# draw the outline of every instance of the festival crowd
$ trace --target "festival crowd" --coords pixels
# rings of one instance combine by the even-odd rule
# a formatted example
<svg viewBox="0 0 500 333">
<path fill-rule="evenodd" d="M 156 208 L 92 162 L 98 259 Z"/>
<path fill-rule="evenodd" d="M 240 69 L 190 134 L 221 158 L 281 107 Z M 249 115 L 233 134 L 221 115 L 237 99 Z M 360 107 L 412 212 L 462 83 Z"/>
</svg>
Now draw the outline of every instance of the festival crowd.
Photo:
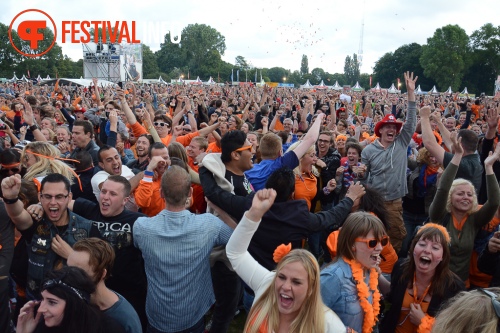
<svg viewBox="0 0 500 333">
<path fill-rule="evenodd" d="M 90 86 L 75 86 L 58 80 L 54 86 L 15 83 L 0 84 L 0 332 L 35 332 L 226 333 L 239 311 L 247 314 L 243 332 L 356 332 L 360 333 L 467 332 L 500 332 L 500 190 L 499 101 L 489 96 L 472 97 L 455 94 L 416 94 L 417 77 L 407 71 L 405 78 L 406 93 L 336 91 L 262 86 L 131 84 L 103 87 L 96 78 Z"/>
</svg>

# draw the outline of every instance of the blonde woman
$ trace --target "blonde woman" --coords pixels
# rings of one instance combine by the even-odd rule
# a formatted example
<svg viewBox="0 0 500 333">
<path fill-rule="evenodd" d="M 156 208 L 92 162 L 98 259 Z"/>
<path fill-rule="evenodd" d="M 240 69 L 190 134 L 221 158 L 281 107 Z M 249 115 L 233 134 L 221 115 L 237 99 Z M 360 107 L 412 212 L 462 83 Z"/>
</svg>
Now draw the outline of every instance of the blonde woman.
<svg viewBox="0 0 500 333">
<path fill-rule="evenodd" d="M 319 266 L 313 255 L 306 250 L 298 249 L 290 251 L 275 252 L 275 261 L 279 261 L 275 271 L 269 271 L 258 263 L 247 251 L 251 238 L 259 226 L 262 216 L 272 206 L 277 193 L 271 189 L 265 189 L 257 192 L 253 199 L 251 208 L 247 211 L 233 233 L 226 247 L 227 255 L 234 269 L 247 285 L 255 291 L 255 301 L 249 314 L 244 329 L 244 333 L 273 332 L 287 332 L 294 333 L 305 332 L 312 333 L 335 332 L 346 332 L 346 328 L 337 316 L 323 304 L 320 294 L 319 275 Z"/>
<path fill-rule="evenodd" d="M 71 169 L 67 164 L 57 159 L 60 155 L 60 151 L 49 142 L 40 142 L 31 142 L 24 147 L 21 157 L 22 162 L 27 169 L 24 179 L 36 182 L 36 184 L 42 180 L 47 175 L 53 173 L 57 173 L 61 174 L 70 180 L 73 180 L 74 175 Z"/>
<path fill-rule="evenodd" d="M 495 333 L 499 331 L 500 305 L 499 300 L 500 288 L 489 288 L 487 289 L 479 289 L 468 292 L 462 292 L 450 300 L 437 315 L 432 331 L 432 333 Z"/>
</svg>

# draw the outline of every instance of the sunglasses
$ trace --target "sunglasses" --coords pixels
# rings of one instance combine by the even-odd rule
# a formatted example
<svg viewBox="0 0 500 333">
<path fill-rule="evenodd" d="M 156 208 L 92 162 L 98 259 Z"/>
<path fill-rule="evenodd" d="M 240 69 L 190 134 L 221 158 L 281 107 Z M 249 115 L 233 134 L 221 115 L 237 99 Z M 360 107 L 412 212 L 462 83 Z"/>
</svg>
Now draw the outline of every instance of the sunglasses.
<svg viewBox="0 0 500 333">
<path fill-rule="evenodd" d="M 169 124 L 162 122 L 154 122 L 154 124 L 153 122 L 154 126 L 158 126 L 165 127 L 163 126 L 170 127 Z"/>
<path fill-rule="evenodd" d="M 373 239 L 356 238 L 355 241 L 358 242 L 362 242 L 366 243 L 369 248 L 375 248 L 379 242 L 384 248 L 388 243 L 389 242 L 389 238 L 388 236 L 384 236 L 381 240 Z"/>
<path fill-rule="evenodd" d="M 250 146 L 244 146 L 233 151 L 239 152 L 247 150 L 251 150 L 250 151 L 252 150 L 252 145 L 248 145 Z"/>
<path fill-rule="evenodd" d="M 20 169 L 18 168 L 2 168 L 1 171 L 5 173 L 11 172 L 14 173 L 19 173 L 20 171 Z"/>
<path fill-rule="evenodd" d="M 482 288 L 478 288 L 478 290 L 482 292 L 491 298 L 493 307 L 496 314 L 499 319 L 500 317 L 500 303 L 497 298 L 498 298 L 498 296 L 492 292 L 489 291 Z"/>
<path fill-rule="evenodd" d="M 189 128 L 183 128 L 183 131 L 190 132 L 191 132 L 191 129 Z"/>
</svg>

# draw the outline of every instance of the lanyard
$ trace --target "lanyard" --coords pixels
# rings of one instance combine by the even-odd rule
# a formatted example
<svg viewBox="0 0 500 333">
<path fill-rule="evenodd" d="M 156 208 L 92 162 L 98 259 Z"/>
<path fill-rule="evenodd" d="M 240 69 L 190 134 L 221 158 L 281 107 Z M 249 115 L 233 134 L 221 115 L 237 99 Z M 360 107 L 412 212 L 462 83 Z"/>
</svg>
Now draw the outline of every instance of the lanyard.
<svg viewBox="0 0 500 333">
<path fill-rule="evenodd" d="M 429 284 L 424 291 L 420 300 L 418 298 L 416 279 L 416 273 L 414 273 L 413 284 L 413 297 L 415 302 L 413 303 L 418 304 L 419 304 L 423 301 L 429 290 L 432 282 L 430 283 Z"/>
</svg>

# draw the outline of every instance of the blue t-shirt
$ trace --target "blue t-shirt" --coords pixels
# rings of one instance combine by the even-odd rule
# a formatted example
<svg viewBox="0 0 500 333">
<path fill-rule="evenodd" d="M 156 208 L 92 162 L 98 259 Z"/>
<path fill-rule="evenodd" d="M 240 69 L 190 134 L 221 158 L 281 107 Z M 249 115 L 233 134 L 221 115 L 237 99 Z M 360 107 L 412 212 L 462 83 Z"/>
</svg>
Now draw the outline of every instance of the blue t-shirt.
<svg viewBox="0 0 500 333">
<path fill-rule="evenodd" d="M 299 160 L 297 156 L 294 151 L 292 151 L 287 153 L 282 156 L 272 160 L 264 160 L 257 164 L 251 169 L 245 172 L 246 177 L 247 177 L 254 189 L 254 192 L 265 188 L 265 185 L 269 176 L 276 170 L 282 167 L 287 167 L 293 170 L 295 168 L 299 165 Z"/>
</svg>

